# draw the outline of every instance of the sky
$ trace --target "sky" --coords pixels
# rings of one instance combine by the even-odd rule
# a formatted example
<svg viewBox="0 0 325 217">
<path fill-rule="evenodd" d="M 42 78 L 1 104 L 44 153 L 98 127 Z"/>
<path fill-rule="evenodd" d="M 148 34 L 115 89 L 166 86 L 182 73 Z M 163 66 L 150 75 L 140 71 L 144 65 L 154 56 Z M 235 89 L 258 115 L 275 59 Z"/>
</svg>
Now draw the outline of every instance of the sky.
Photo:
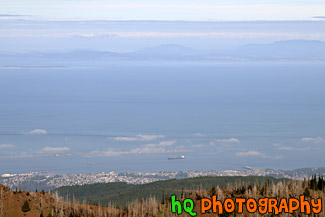
<svg viewBox="0 0 325 217">
<path fill-rule="evenodd" d="M 281 0 L 267 0 L 263 1 L 251 0 L 180 0 L 150 1 L 122 0 L 118 1 L 107 0 L 0 0 L 0 51 L 75 50 L 106 50 L 118 52 L 126 52 L 167 44 L 175 44 L 198 49 L 229 49 L 253 43 L 270 43 L 283 40 L 316 40 L 325 41 L 325 1 L 313 0 Z"/>
<path fill-rule="evenodd" d="M 325 2 L 318 0 L 295 0 L 297 1 L 290 0 L 274 1 L 267 0 L 263 1 L 251 0 L 203 0 L 199 1 L 191 0 L 179 0 L 175 1 L 169 0 L 144 1 L 126 0 L 115 1 L 111 0 L 58 0 L 54 1 L 50 0 L 1 0 L 0 5 L 0 17 L 2 18 L 23 18 L 41 20 L 172 20 L 201 21 L 223 21 L 246 20 L 313 20 L 322 19 L 325 14 Z"/>
</svg>

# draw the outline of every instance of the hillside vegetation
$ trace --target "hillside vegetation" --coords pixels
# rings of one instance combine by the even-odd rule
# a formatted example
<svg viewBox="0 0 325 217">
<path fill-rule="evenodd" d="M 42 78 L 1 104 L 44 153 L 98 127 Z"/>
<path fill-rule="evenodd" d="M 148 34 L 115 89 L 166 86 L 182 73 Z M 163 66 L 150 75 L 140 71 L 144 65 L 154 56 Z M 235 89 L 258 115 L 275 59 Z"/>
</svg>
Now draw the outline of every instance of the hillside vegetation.
<svg viewBox="0 0 325 217">
<path fill-rule="evenodd" d="M 106 206 L 109 202 L 114 201 L 118 206 L 124 207 L 126 203 L 137 200 L 146 199 L 152 196 L 161 201 L 164 195 L 167 196 L 172 194 L 181 195 L 183 193 L 201 190 L 205 190 L 210 189 L 214 186 L 219 186 L 224 189 L 228 185 L 253 184 L 257 184 L 259 185 L 264 184 L 268 181 L 275 184 L 288 179 L 278 179 L 271 177 L 261 177 L 249 176 L 247 177 L 200 177 L 177 180 L 176 179 L 161 181 L 140 185 L 136 185 L 124 183 L 102 183 L 85 185 L 67 186 L 56 189 L 60 196 L 68 198 L 74 198 L 80 202 L 85 201 L 88 203 Z"/>
<path fill-rule="evenodd" d="M 80 204 L 76 202 L 70 203 L 66 202 L 56 194 L 51 195 L 51 194 L 43 192 L 16 191 L 12 191 L 8 188 L 0 184 L 0 217 L 96 217 L 100 217 L 102 213 L 111 213 L 111 216 L 118 216 L 121 211 L 114 208 L 100 207 L 92 205 L 86 204 Z"/>
<path fill-rule="evenodd" d="M 120 208 L 114 201 L 110 201 L 107 205 L 107 207 L 92 205 L 88 203 L 80 203 L 74 199 L 70 202 L 59 196 L 56 192 L 51 194 L 43 192 L 12 191 L 6 187 L 0 184 L 0 217 L 21 217 L 25 216 L 30 217 L 174 217 L 178 216 L 180 217 L 191 216 L 185 212 L 179 215 L 171 213 L 171 202 L 170 197 L 166 195 L 161 201 L 153 196 L 146 199 L 137 200 L 127 203 L 124 208 Z M 181 202 L 187 199 L 191 199 L 194 203 L 193 210 L 197 213 L 196 217 L 210 217 L 214 216 L 225 217 L 273 217 L 277 216 L 282 217 L 289 217 L 287 213 L 280 212 L 278 216 L 271 212 L 264 215 L 257 212 L 251 213 L 248 212 L 248 207 L 244 206 L 242 214 L 235 211 L 218 215 L 211 212 L 211 210 L 205 214 L 200 213 L 201 200 L 215 197 L 219 200 L 224 202 L 228 198 L 256 199 L 265 198 L 275 198 L 278 202 L 282 197 L 287 199 L 290 197 L 299 198 L 302 194 L 307 202 L 317 198 L 322 199 L 322 208 L 325 204 L 325 182 L 322 177 L 317 178 L 315 176 L 310 180 L 304 181 L 282 180 L 271 180 L 265 182 L 257 177 L 219 177 L 223 186 L 217 186 L 215 181 L 212 187 L 204 190 L 203 186 L 211 184 L 211 179 L 206 177 L 184 180 L 171 180 L 170 187 L 177 189 L 181 186 L 180 183 L 194 187 L 196 185 L 192 183 L 204 183 L 196 190 L 185 190 L 176 198 Z M 318 215 L 313 214 L 309 215 L 296 211 L 289 216 L 294 217 L 325 216 L 325 209 L 323 208 Z M 153 184 L 150 189 L 154 190 L 154 186 L 161 186 L 163 182 Z M 118 184 L 128 186 L 124 183 L 114 183 L 117 189 Z M 256 185 L 248 182 L 256 180 Z M 88 186 L 90 192 L 92 187 Z M 231 181 L 232 183 L 226 181 Z"/>
</svg>

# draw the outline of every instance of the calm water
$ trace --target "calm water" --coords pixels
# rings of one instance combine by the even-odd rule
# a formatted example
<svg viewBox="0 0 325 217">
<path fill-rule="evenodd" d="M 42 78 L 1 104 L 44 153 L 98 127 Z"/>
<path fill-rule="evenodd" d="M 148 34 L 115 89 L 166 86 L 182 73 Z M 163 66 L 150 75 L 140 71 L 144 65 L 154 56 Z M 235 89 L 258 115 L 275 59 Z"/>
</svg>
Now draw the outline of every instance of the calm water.
<svg viewBox="0 0 325 217">
<path fill-rule="evenodd" d="M 325 166 L 325 142 L 321 139 L 325 137 L 325 63 L 151 63 L 121 62 L 81 68 L 43 68 L 34 69 L 4 68 L 0 69 L 0 157 L 34 155 L 34 157 L 22 158 L 0 159 L 0 173 L 10 173 L 34 171 L 47 171 L 57 173 L 68 173 L 112 171 L 162 171 L 239 169 L 246 165 L 261 168 L 292 168 Z M 44 154 L 106 152 L 116 154 L 105 156 L 58 156 L 38 157 Z M 183 153 L 118 154 L 115 152 L 160 152 L 165 149 L 172 150 L 188 150 L 193 152 Z M 48 134 L 40 135 L 26 135 L 34 129 L 44 129 Z M 168 157 L 182 155 L 186 156 L 186 160 L 168 161 Z M 157 135 L 156 139 L 138 136 L 139 135 Z"/>
</svg>

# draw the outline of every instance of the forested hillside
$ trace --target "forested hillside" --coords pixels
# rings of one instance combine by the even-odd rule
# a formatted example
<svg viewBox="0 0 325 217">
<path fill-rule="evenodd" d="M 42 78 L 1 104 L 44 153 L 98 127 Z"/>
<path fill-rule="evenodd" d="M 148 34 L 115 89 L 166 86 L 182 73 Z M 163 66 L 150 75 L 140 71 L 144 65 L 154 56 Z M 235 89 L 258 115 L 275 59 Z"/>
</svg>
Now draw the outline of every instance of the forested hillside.
<svg viewBox="0 0 325 217">
<path fill-rule="evenodd" d="M 181 195 L 183 191 L 184 194 L 194 191 L 211 189 L 214 185 L 223 188 L 228 185 L 253 184 L 263 184 L 267 182 L 274 183 L 282 182 L 287 179 L 278 179 L 271 177 L 256 177 L 250 176 L 248 177 L 201 177 L 178 180 L 175 179 L 155 182 L 141 185 L 136 185 L 124 183 L 102 183 L 86 185 L 67 186 L 56 189 L 60 196 L 67 197 L 71 199 L 74 198 L 81 202 L 85 201 L 92 204 L 96 204 L 104 206 L 107 206 L 110 201 L 114 201 L 118 205 L 123 207 L 126 203 L 137 200 L 146 199 L 152 196 L 160 200 L 162 200 L 164 196 L 167 197 L 171 194 Z"/>
<path fill-rule="evenodd" d="M 133 191 L 134 194 L 140 194 L 141 190 L 148 190 L 157 191 L 154 187 L 158 187 L 158 190 L 165 184 L 169 187 L 177 189 L 178 194 L 181 186 L 194 186 L 200 182 L 201 189 L 193 190 L 187 190 L 184 187 L 184 192 L 177 196 L 177 200 L 185 203 L 185 199 L 194 201 L 193 212 L 197 213 L 197 217 L 206 216 L 204 217 L 216 216 L 212 208 L 207 208 L 205 214 L 199 213 L 203 206 L 201 201 L 216 198 L 225 203 L 226 200 L 237 198 L 244 200 L 256 200 L 268 198 L 274 198 L 275 202 L 283 199 L 304 197 L 306 204 L 317 198 L 321 200 L 318 204 L 318 213 L 312 208 L 312 213 L 308 214 L 297 209 L 290 214 L 290 216 L 297 217 L 320 216 L 325 216 L 325 209 L 321 209 L 325 204 L 325 180 L 320 175 L 319 177 L 313 176 L 311 180 L 301 181 L 268 179 L 257 177 L 219 177 L 220 180 L 213 180 L 209 177 L 205 177 L 185 180 L 172 180 L 168 182 L 160 182 L 150 186 L 146 185 L 134 186 L 139 191 Z M 170 194 L 161 200 L 152 196 L 144 200 L 129 202 L 122 208 L 117 205 L 114 200 L 110 201 L 106 207 L 93 205 L 86 203 L 80 203 L 72 199 L 72 202 L 65 200 L 55 192 L 49 193 L 43 192 L 13 191 L 6 187 L 0 185 L 0 217 L 45 217 L 141 217 L 145 216 L 150 217 L 174 217 L 178 216 L 182 217 L 191 216 L 186 211 L 179 215 L 172 212 L 172 204 Z M 259 217 L 264 216 L 271 217 L 276 216 L 283 217 L 287 217 L 289 213 L 285 213 L 276 207 L 272 210 L 265 214 L 249 211 L 250 207 L 246 203 L 243 207 L 242 213 L 237 210 L 228 212 L 225 206 L 221 211 L 224 213 L 217 216 L 225 217 Z M 114 183 L 115 187 L 111 192 L 116 195 L 123 194 L 122 186 L 127 187 L 128 191 L 132 192 L 130 187 L 124 183 Z M 97 184 L 94 193 L 101 191 L 106 194 L 110 188 L 105 189 Z M 213 186 L 205 190 L 203 188 L 212 183 L 217 184 L 218 182 L 225 186 Z M 90 186 L 86 186 L 88 191 L 92 191 Z M 252 182 L 260 183 L 262 184 L 252 184 Z M 83 188 L 78 186 L 79 190 Z M 274 213 L 278 211 L 278 215 Z"/>
</svg>

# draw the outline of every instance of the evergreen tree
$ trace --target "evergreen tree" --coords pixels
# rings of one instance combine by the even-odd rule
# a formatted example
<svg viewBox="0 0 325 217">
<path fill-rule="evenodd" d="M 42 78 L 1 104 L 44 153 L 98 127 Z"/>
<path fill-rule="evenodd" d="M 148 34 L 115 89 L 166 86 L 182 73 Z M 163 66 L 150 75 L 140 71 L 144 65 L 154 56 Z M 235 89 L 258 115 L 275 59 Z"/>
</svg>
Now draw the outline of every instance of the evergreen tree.
<svg viewBox="0 0 325 217">
<path fill-rule="evenodd" d="M 306 197 L 309 197 L 310 195 L 309 189 L 306 187 L 304 191 L 304 194 L 302 194 Z"/>
<path fill-rule="evenodd" d="M 315 190 L 317 189 L 317 179 L 316 175 L 313 175 L 310 181 L 310 189 Z"/>
<path fill-rule="evenodd" d="M 161 204 L 165 204 L 165 192 L 163 191 Z"/>
<path fill-rule="evenodd" d="M 318 187 L 317 185 L 318 190 L 323 191 L 324 187 L 324 183 L 323 176 L 320 176 L 319 174 Z"/>
<path fill-rule="evenodd" d="M 216 186 L 214 184 L 211 190 L 211 196 L 215 195 L 216 193 Z"/>
<path fill-rule="evenodd" d="M 24 205 L 23 203 L 22 210 L 23 212 L 27 212 L 31 210 L 31 208 L 30 208 L 28 200 L 25 200 Z"/>
</svg>

